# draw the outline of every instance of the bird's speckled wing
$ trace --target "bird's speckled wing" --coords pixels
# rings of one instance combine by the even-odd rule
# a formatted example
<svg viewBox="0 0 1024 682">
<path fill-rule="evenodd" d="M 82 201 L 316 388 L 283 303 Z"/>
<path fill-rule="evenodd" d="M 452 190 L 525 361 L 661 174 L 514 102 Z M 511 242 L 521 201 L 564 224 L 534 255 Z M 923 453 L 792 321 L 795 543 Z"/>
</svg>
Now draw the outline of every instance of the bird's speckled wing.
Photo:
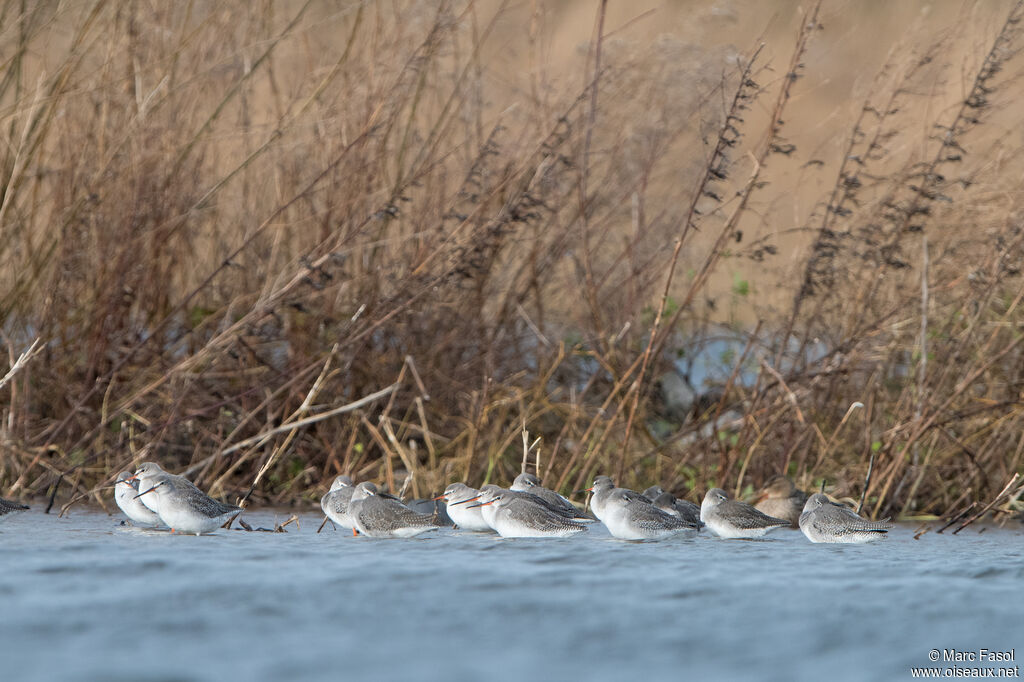
<svg viewBox="0 0 1024 682">
<path fill-rule="evenodd" d="M 538 505 L 559 516 L 569 519 L 574 518 L 576 514 L 575 508 L 568 510 L 561 505 L 555 504 L 534 492 L 518 491 L 506 490 L 503 494 L 526 499 L 533 503 Z"/>
<path fill-rule="evenodd" d="M 655 500 L 666 492 L 659 486 L 655 485 L 650 487 L 643 491 L 642 496 L 651 501 L 654 502 Z"/>
<path fill-rule="evenodd" d="M 750 505 L 736 500 L 727 500 L 718 505 L 717 509 L 721 513 L 726 515 L 730 522 L 738 528 L 745 530 L 778 526 L 787 526 L 791 524 L 788 520 L 780 519 L 766 515 Z"/>
<path fill-rule="evenodd" d="M 348 513 L 350 501 L 355 490 L 355 487 L 345 487 L 335 491 L 327 493 L 322 499 L 321 505 L 324 512 L 330 514 L 334 514 L 339 517 L 343 517 Z"/>
<path fill-rule="evenodd" d="M 554 512 L 546 506 L 537 503 L 527 498 L 518 497 L 505 504 L 504 512 L 510 520 L 543 531 L 585 530 L 586 526 Z"/>
<path fill-rule="evenodd" d="M 10 513 L 29 509 L 28 506 L 17 503 L 0 498 L 0 517 L 4 516 Z"/>
<path fill-rule="evenodd" d="M 668 513 L 648 503 L 636 501 L 631 501 L 626 504 L 630 520 L 637 526 L 646 530 L 685 529 L 697 529 L 696 525 L 682 518 Z"/>
<path fill-rule="evenodd" d="M 375 531 L 393 531 L 401 528 L 418 527 L 438 527 L 432 515 L 418 513 L 396 500 L 376 495 L 364 499 L 357 512 L 360 523 L 366 528 Z"/>
<path fill-rule="evenodd" d="M 846 507 L 832 503 L 823 505 L 813 512 L 813 522 L 828 529 L 831 533 L 840 534 L 867 531 L 884 532 L 893 527 L 892 523 L 871 521 L 860 517 L 852 510 Z"/>
<path fill-rule="evenodd" d="M 676 499 L 673 506 L 679 514 L 681 518 L 699 527 L 703 525 L 700 521 L 700 506 L 690 501 Z"/>
<path fill-rule="evenodd" d="M 568 518 L 587 518 L 585 514 L 576 507 L 568 500 L 557 492 L 541 487 L 534 487 L 528 492 L 544 500 L 548 507 L 562 515 Z"/>
<path fill-rule="evenodd" d="M 638 502 L 650 504 L 652 502 L 641 494 L 629 489 L 617 488 L 614 491 L 621 491 L 622 498 L 630 502 Z"/>
<path fill-rule="evenodd" d="M 224 503 L 209 497 L 188 480 L 179 476 L 172 476 L 171 480 L 176 493 L 181 496 L 189 507 L 211 519 L 234 512 L 241 512 L 242 508 L 237 506 Z"/>
</svg>

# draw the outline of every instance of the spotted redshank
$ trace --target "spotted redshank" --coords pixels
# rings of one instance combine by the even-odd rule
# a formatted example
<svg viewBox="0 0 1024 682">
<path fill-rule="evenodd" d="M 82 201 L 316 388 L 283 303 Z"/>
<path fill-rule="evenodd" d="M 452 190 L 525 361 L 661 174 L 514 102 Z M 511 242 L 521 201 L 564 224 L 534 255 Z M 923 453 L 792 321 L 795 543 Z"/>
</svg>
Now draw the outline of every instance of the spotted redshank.
<svg viewBox="0 0 1024 682">
<path fill-rule="evenodd" d="M 607 504 L 610 500 L 613 493 L 621 491 L 619 494 L 629 499 L 650 503 L 640 493 L 624 488 L 616 488 L 611 478 L 603 475 L 595 476 L 592 486 L 586 490 L 593 493 L 591 498 L 590 505 L 592 511 L 601 522 L 608 526 L 607 514 L 608 514 Z"/>
<path fill-rule="evenodd" d="M 476 532 L 493 532 L 491 526 L 487 524 L 482 515 L 481 507 L 471 507 L 466 503 L 478 499 L 480 491 L 461 482 L 451 484 L 445 489 L 444 493 L 437 498 L 445 501 L 448 514 L 459 529 Z"/>
<path fill-rule="evenodd" d="M 492 489 L 485 489 L 481 494 L 477 503 L 482 510 L 484 518 L 502 537 L 511 538 L 538 537 L 565 537 L 587 531 L 587 526 L 557 513 L 541 502 L 534 496 L 514 491 L 496 491 Z"/>
<path fill-rule="evenodd" d="M 699 528 L 703 528 L 704 524 L 700 519 L 700 506 L 686 500 L 681 500 L 677 498 L 670 493 L 664 492 L 652 501 L 653 505 L 665 512 L 679 517 L 688 522 L 695 525 Z"/>
<path fill-rule="evenodd" d="M 329 491 L 321 498 L 321 507 L 326 516 L 335 524 L 349 530 L 353 528 L 353 522 L 349 513 L 349 502 L 355 490 L 351 477 L 340 475 L 335 478 Z"/>
<path fill-rule="evenodd" d="M 701 506 L 701 519 L 711 531 L 723 538 L 758 538 L 777 528 L 788 526 L 788 521 L 768 516 L 746 503 L 731 499 L 722 489 L 714 488 L 707 492 Z"/>
<path fill-rule="evenodd" d="M 136 497 L 139 491 L 139 480 L 128 471 L 121 471 L 118 476 L 115 485 L 115 502 L 125 515 L 136 525 L 149 527 L 156 526 L 161 524 L 159 516 L 145 505 L 142 499 Z"/>
<path fill-rule="evenodd" d="M 682 500 L 665 491 L 659 486 L 651 486 L 642 493 L 644 497 L 661 510 L 695 524 L 702 528 L 704 524 L 700 520 L 700 506 L 687 500 Z"/>
<path fill-rule="evenodd" d="M 486 484 L 480 488 L 480 493 L 489 492 L 496 494 L 504 494 L 506 498 L 517 497 L 525 498 L 544 507 L 553 513 L 565 519 L 583 523 L 594 520 L 576 518 L 577 510 L 568 510 L 561 505 L 554 505 L 544 498 L 529 492 L 509 490 L 493 484 Z M 494 509 L 483 509 L 482 514 L 485 521 L 489 523 L 488 516 L 493 513 Z M 476 497 L 452 504 L 457 505 L 476 501 L 480 498 Z"/>
<path fill-rule="evenodd" d="M 524 472 L 517 476 L 510 487 L 510 491 L 530 493 L 543 499 L 551 508 L 567 518 L 572 518 L 582 522 L 594 521 L 580 510 L 565 497 L 553 490 L 543 487 L 538 477 L 532 474 Z"/>
<path fill-rule="evenodd" d="M 204 493 L 183 476 L 169 474 L 154 462 L 143 462 L 134 473 L 139 482 L 140 491 L 135 497 L 146 502 L 148 498 L 154 498 L 145 505 L 157 513 L 163 523 L 176 532 L 200 535 L 214 531 L 241 513 L 243 508 L 215 500 Z"/>
<path fill-rule="evenodd" d="M 29 509 L 29 507 L 25 505 L 0 498 L 0 521 L 3 521 L 17 513 Z"/>
<path fill-rule="evenodd" d="M 698 526 L 679 517 L 665 512 L 653 505 L 645 499 L 639 499 L 624 489 L 614 489 L 603 503 L 603 522 L 613 537 L 629 540 L 659 540 L 683 534 L 692 535 L 697 532 Z"/>
<path fill-rule="evenodd" d="M 878 540 L 886 536 L 889 529 L 893 527 L 892 523 L 870 521 L 859 516 L 851 509 L 830 501 L 826 495 L 818 493 L 811 496 L 806 503 L 799 519 L 799 526 L 804 535 L 813 543 L 864 543 Z"/>
<path fill-rule="evenodd" d="M 354 524 L 353 534 L 356 530 L 365 535 L 371 537 L 391 537 L 408 538 L 439 528 L 432 515 L 421 514 L 410 509 L 395 497 L 379 493 L 371 482 L 363 482 L 357 485 L 349 503 L 349 514 Z"/>
</svg>

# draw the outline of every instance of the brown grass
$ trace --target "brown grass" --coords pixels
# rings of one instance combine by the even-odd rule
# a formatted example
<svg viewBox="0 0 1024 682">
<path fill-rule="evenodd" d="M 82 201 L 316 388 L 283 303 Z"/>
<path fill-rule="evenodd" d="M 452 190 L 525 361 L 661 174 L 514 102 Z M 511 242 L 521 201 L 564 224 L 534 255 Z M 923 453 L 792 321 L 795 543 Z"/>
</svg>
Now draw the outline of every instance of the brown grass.
<svg viewBox="0 0 1024 682">
<path fill-rule="evenodd" d="M 187 473 L 211 492 L 273 505 L 317 499 L 333 475 L 345 472 L 423 497 L 454 480 L 508 482 L 521 467 L 523 426 L 539 437 L 544 483 L 569 492 L 603 471 L 632 487 L 659 483 L 695 500 L 714 484 L 741 494 L 777 472 L 858 500 L 872 516 L 950 514 L 991 501 L 1024 466 L 1022 296 L 1024 142 L 1019 126 L 1024 10 L 1019 3 L 983 3 L 926 19 L 887 9 L 907 21 L 898 42 L 864 44 L 854 77 L 842 59 L 882 16 L 851 17 L 846 7 L 779 8 L 774 17 L 704 13 L 671 35 L 672 7 L 649 12 L 571 3 L 555 8 L 465 0 L 437 3 L 268 2 L 264 3 L 0 3 L 0 231 L 0 326 L 12 365 L 36 337 L 43 349 L 1 388 L 0 488 L 12 495 L 106 504 L 100 486 L 145 456 Z M 690 405 L 672 398 L 672 375 L 688 365 L 692 376 L 711 371 Z"/>
</svg>

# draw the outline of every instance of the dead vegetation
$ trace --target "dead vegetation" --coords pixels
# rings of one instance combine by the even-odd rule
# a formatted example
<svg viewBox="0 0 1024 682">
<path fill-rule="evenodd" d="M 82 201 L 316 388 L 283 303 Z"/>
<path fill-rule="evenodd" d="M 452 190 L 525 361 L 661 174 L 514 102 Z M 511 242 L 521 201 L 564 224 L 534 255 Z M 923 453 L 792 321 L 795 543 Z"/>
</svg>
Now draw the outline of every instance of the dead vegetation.
<svg viewBox="0 0 1024 682">
<path fill-rule="evenodd" d="M 12 365 L 36 337 L 42 347 L 3 387 L 0 484 L 11 495 L 103 501 L 99 486 L 144 455 L 187 474 L 210 491 L 279 505 L 318 498 L 336 473 L 376 479 L 421 498 L 454 480 L 507 482 L 519 471 L 521 429 L 540 435 L 544 484 L 569 492 L 602 471 L 641 488 L 654 481 L 695 500 L 710 486 L 742 491 L 783 470 L 809 489 L 822 481 L 875 516 L 949 514 L 992 500 L 1024 465 L 1021 154 L 1019 123 L 1024 7 L 999 4 L 1000 24 L 990 31 L 912 34 L 890 52 L 851 117 L 838 105 L 830 129 L 800 129 L 808 83 L 828 80 L 812 50 L 832 27 L 820 6 L 793 17 L 787 51 L 706 49 L 664 35 L 640 47 L 608 25 L 599 6 L 581 70 L 562 82 L 543 59 L 546 13 L 537 8 L 524 35 L 507 36 L 514 7 L 468 0 L 436 3 L 195 3 L 19 3 L 0 5 L 0 175 L 0 326 Z M 498 39 L 522 48 L 531 67 L 517 91 L 494 75 L 489 59 Z M 825 188 L 784 230 L 776 208 L 796 196 L 799 186 Z M 693 382 L 688 396 L 670 395 L 683 373 Z M 963 60 L 952 62 L 950 44 L 963 45 Z M 1019 490 L 998 507 L 1019 505 Z"/>
</svg>

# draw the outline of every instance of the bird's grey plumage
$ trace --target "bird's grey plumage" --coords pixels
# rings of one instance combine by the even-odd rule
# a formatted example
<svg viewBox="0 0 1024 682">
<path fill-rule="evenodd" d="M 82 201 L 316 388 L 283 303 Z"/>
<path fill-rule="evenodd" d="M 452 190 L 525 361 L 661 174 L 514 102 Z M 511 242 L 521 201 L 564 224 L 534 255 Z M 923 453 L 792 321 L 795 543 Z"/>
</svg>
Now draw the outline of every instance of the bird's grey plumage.
<svg viewBox="0 0 1024 682">
<path fill-rule="evenodd" d="M 133 477 L 138 481 L 140 492 L 153 488 L 161 477 L 184 478 L 169 473 L 162 469 L 159 464 L 152 462 L 143 462 L 137 468 Z M 141 500 L 145 506 L 155 513 L 159 514 L 159 505 L 160 495 L 148 494 L 150 495 L 140 495 L 137 499 Z"/>
<path fill-rule="evenodd" d="M 661 510 L 696 524 L 700 527 L 704 525 L 700 518 L 700 506 L 689 501 L 679 499 L 659 486 L 655 485 L 644 490 L 642 495 L 654 505 Z"/>
<path fill-rule="evenodd" d="M 0 521 L 4 520 L 17 513 L 29 509 L 28 506 L 1 498 L 0 499 Z"/>
<path fill-rule="evenodd" d="M 604 503 L 604 515 L 603 522 L 614 537 L 631 540 L 660 539 L 683 533 L 696 533 L 698 526 L 679 517 L 665 512 L 653 505 L 644 498 L 640 499 L 625 489 L 614 489 Z"/>
<path fill-rule="evenodd" d="M 140 489 L 137 498 L 145 501 L 149 498 L 156 499 L 156 504 L 145 505 L 157 513 L 163 523 L 173 530 L 200 535 L 215 530 L 242 512 L 243 508 L 213 499 L 200 490 L 190 481 L 182 476 L 168 473 L 152 461 L 140 464 L 134 475 L 139 479 Z"/>
<path fill-rule="evenodd" d="M 642 495 L 647 499 L 653 503 L 655 499 L 665 493 L 664 489 L 657 485 L 653 485 L 643 491 Z"/>
<path fill-rule="evenodd" d="M 627 499 L 650 503 L 643 495 L 629 489 L 615 487 L 611 477 L 601 475 L 595 477 L 592 486 L 588 489 L 593 493 L 590 504 L 592 510 L 597 518 L 607 525 L 606 516 L 607 504 L 611 499 L 612 494 L 618 494 Z"/>
<path fill-rule="evenodd" d="M 736 500 L 730 499 L 723 489 L 713 488 L 707 492 L 701 506 L 701 521 L 718 536 L 725 538 L 753 538 L 760 537 L 777 528 L 790 525 L 787 520 L 771 517 L 759 511 L 749 504 Z"/>
<path fill-rule="evenodd" d="M 767 481 L 759 493 L 755 503 L 755 508 L 770 516 L 788 520 L 792 528 L 797 528 L 799 524 L 799 517 L 808 498 L 807 493 L 798 489 L 788 477 L 781 475 L 777 475 Z"/>
<path fill-rule="evenodd" d="M 139 480 L 128 471 L 121 471 L 115 483 L 115 502 L 122 511 L 133 523 L 143 526 L 156 526 L 161 524 L 160 517 L 143 503 L 142 499 L 138 498 L 139 488 Z"/>
<path fill-rule="evenodd" d="M 859 516 L 852 510 L 842 505 L 830 501 L 826 495 L 818 493 L 811 496 L 806 503 L 799 520 L 799 528 L 812 543 L 863 543 L 880 539 L 885 536 L 893 523 L 870 521 Z"/>
<path fill-rule="evenodd" d="M 353 523 L 349 513 L 349 504 L 355 489 L 351 478 L 341 474 L 335 478 L 329 491 L 321 499 L 321 507 L 326 516 L 335 524 L 347 529 L 353 529 Z"/>
<path fill-rule="evenodd" d="M 694 503 L 686 500 L 681 500 L 667 492 L 662 492 L 652 501 L 652 505 L 665 512 L 681 518 L 692 524 L 695 524 L 698 529 L 705 525 L 700 519 L 700 507 Z"/>
<path fill-rule="evenodd" d="M 581 521 L 584 519 L 577 519 L 576 515 L 578 512 L 574 509 L 570 511 L 561 505 L 556 505 L 544 498 L 531 492 L 518 491 L 503 488 L 493 484 L 488 484 L 480 487 L 480 492 L 504 493 L 509 494 L 506 496 L 524 497 L 538 504 L 540 504 L 552 512 L 564 518 Z"/>
<path fill-rule="evenodd" d="M 358 485 L 349 503 L 349 513 L 354 523 L 354 527 L 361 533 L 370 537 L 410 537 L 439 528 L 432 515 L 421 514 L 412 510 L 392 496 L 379 494 L 371 482 L 363 482 Z"/>
<path fill-rule="evenodd" d="M 569 500 L 555 491 L 543 487 L 538 477 L 532 474 L 524 472 L 516 477 L 509 489 L 515 492 L 525 492 L 533 494 L 547 502 L 548 506 L 567 518 L 591 520 L 587 515 L 580 510 Z"/>
<path fill-rule="evenodd" d="M 442 496 L 445 501 L 447 513 L 459 529 L 476 532 L 495 532 L 483 518 L 480 507 L 472 507 L 467 503 L 477 500 L 481 491 L 458 481 L 447 486 Z"/>
<path fill-rule="evenodd" d="M 242 512 L 242 507 L 217 500 L 207 495 L 186 479 L 171 477 L 170 481 L 174 490 L 174 495 L 187 504 L 190 509 L 209 518 L 218 518 L 228 514 Z"/>
<path fill-rule="evenodd" d="M 405 503 L 411 510 L 421 513 L 431 515 L 437 525 L 451 527 L 455 525 L 453 521 L 447 512 L 446 506 L 442 501 L 433 499 L 413 499 Z"/>
<path fill-rule="evenodd" d="M 484 517 L 494 529 L 503 537 L 534 537 L 555 536 L 562 537 L 586 531 L 587 526 L 557 513 L 544 504 L 537 496 L 516 491 L 497 491 L 488 488 L 482 492 L 479 504 L 483 507 L 491 507 L 490 513 L 486 512 Z"/>
</svg>

